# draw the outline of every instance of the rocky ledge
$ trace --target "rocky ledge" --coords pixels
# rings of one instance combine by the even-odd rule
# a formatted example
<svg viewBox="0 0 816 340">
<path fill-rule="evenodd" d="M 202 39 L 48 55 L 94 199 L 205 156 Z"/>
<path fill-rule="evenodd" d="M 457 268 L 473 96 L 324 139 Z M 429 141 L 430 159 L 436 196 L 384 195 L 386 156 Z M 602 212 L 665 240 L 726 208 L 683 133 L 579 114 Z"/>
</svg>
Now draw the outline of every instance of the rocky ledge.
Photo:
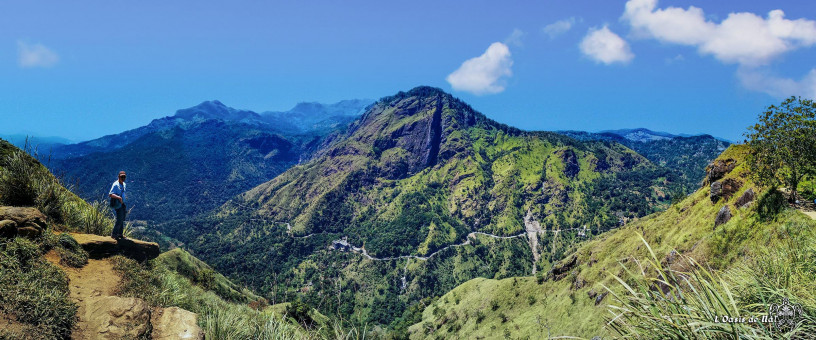
<svg viewBox="0 0 816 340">
<path fill-rule="evenodd" d="M 99 259 L 117 255 L 122 255 L 138 261 L 145 261 L 155 258 L 161 253 L 158 244 L 156 243 L 124 238 L 116 240 L 110 237 L 87 234 L 71 234 L 80 246 L 88 253 L 90 258 L 95 259 Z"/>
</svg>

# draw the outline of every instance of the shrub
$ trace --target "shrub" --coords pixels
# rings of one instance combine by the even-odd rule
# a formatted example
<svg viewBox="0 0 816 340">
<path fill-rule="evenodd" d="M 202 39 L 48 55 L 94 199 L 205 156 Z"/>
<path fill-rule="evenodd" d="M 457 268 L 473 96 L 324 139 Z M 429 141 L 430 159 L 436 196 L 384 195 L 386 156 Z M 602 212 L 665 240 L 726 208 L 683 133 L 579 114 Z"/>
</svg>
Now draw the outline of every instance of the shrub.
<svg viewBox="0 0 816 340">
<path fill-rule="evenodd" d="M 59 236 L 57 252 L 60 257 L 60 262 L 61 264 L 77 268 L 84 266 L 88 263 L 88 253 L 78 244 L 76 240 L 67 233 L 64 233 Z"/>
</svg>

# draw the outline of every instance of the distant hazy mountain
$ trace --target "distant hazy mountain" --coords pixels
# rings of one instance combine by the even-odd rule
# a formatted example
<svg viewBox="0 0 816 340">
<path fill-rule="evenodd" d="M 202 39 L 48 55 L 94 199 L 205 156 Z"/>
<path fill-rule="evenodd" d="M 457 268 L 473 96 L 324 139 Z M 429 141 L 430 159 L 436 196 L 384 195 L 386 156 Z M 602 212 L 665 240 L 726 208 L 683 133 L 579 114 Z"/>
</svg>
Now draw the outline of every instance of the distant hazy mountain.
<svg viewBox="0 0 816 340">
<path fill-rule="evenodd" d="M 598 140 L 618 142 L 634 150 L 656 164 L 664 166 L 679 174 L 683 179 L 686 192 L 694 192 L 705 175 L 705 167 L 731 144 L 726 140 L 705 134 L 690 136 L 675 135 L 664 132 L 657 132 L 642 128 L 632 129 L 610 130 L 593 133 L 581 131 L 559 131 L 559 133 L 584 141 Z"/>
<path fill-rule="evenodd" d="M 76 184 L 79 194 L 86 199 L 103 199 L 119 170 L 125 170 L 129 173 L 130 207 L 134 207 L 133 218 L 148 220 L 164 220 L 185 217 L 217 207 L 234 195 L 249 189 L 272 178 L 311 155 L 335 131 L 342 131 L 346 125 L 338 122 L 315 129 L 303 128 L 250 111 L 231 108 L 218 101 L 207 101 L 190 108 L 178 110 L 175 115 L 157 119 L 145 126 L 85 142 L 55 147 L 50 166 L 55 173 L 62 174 L 68 182 Z M 349 101 L 340 105 L 308 104 L 313 110 L 298 109 L 295 114 L 319 122 L 330 121 L 341 116 L 353 117 L 363 106 L 363 102 Z M 307 119 L 290 119 L 297 124 Z"/>
<path fill-rule="evenodd" d="M 292 130 L 288 132 L 302 133 L 309 131 L 332 129 L 340 125 L 344 125 L 349 123 L 361 115 L 369 105 L 373 104 L 373 100 L 364 100 L 356 99 L 354 100 L 346 100 L 333 104 L 324 104 L 313 102 L 303 102 L 298 104 L 290 110 L 281 112 L 273 111 L 269 111 L 262 113 L 263 118 L 269 123 Z"/>
<path fill-rule="evenodd" d="M 20 148 L 24 148 L 27 142 L 30 147 L 38 149 L 40 153 L 47 154 L 51 148 L 72 143 L 72 141 L 65 138 L 54 136 L 36 136 L 28 134 L 0 134 L 0 138 L 7 140 L 12 144 Z"/>
<path fill-rule="evenodd" d="M 54 146 L 53 157 L 62 159 L 82 156 L 95 152 L 108 152 L 132 143 L 141 137 L 154 132 L 165 131 L 178 127 L 183 130 L 198 123 L 208 120 L 218 120 L 249 125 L 263 130 L 274 131 L 285 135 L 306 134 L 314 132 L 324 134 L 333 129 L 341 127 L 355 118 L 371 102 L 364 100 L 346 100 L 335 104 L 303 103 L 296 105 L 291 111 L 258 113 L 252 111 L 235 109 L 227 106 L 217 100 L 213 100 L 188 108 L 179 110 L 172 116 L 168 116 L 154 120 L 147 125 L 120 133 L 70 145 Z"/>
<path fill-rule="evenodd" d="M 653 131 L 648 129 L 642 128 L 636 128 L 634 129 L 630 129 L 608 130 L 600 131 L 599 134 L 611 134 L 615 135 L 620 136 L 629 140 L 636 141 L 645 141 L 664 140 L 671 139 L 678 136 L 664 132 Z"/>
</svg>

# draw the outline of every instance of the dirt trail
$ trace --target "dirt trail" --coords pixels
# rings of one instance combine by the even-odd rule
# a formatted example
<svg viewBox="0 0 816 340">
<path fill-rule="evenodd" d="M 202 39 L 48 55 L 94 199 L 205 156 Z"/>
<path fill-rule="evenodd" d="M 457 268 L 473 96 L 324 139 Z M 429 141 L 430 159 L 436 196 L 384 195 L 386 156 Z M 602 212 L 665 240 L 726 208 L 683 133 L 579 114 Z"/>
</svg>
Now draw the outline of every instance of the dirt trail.
<svg viewBox="0 0 816 340">
<path fill-rule="evenodd" d="M 816 220 L 816 211 L 801 211 L 805 214 L 815 220 Z"/>
<path fill-rule="evenodd" d="M 81 268 L 76 268 L 60 265 L 58 254 L 53 250 L 46 254 L 46 259 L 64 270 L 69 278 L 69 283 L 70 297 L 79 307 L 77 314 L 79 318 L 78 322 L 72 334 L 71 339 L 87 339 L 84 334 L 88 321 L 84 319 L 85 314 L 85 308 L 91 298 L 102 296 L 112 296 L 115 289 L 121 284 L 121 278 L 117 272 L 113 270 L 113 266 L 108 259 L 97 260 L 89 259 L 88 264 Z"/>
</svg>

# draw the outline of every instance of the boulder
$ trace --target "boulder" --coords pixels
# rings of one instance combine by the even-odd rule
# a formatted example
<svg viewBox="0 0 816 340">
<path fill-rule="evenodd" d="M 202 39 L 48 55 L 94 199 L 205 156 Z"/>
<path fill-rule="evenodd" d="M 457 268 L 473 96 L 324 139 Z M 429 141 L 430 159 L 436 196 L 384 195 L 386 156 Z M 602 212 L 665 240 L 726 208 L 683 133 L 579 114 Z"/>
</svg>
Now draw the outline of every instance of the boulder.
<svg viewBox="0 0 816 340">
<path fill-rule="evenodd" d="M 725 205 L 719 210 L 715 219 L 715 223 L 714 225 L 715 227 L 719 225 L 723 224 L 729 221 L 732 216 L 731 211 L 728 205 Z"/>
<path fill-rule="evenodd" d="M 723 180 L 712 183 L 710 193 L 710 199 L 715 202 L 722 198 L 727 200 L 736 192 L 742 187 L 743 183 L 736 179 L 728 178 Z"/>
<path fill-rule="evenodd" d="M 97 259 L 105 258 L 115 255 L 122 255 L 140 261 L 145 261 L 155 258 L 161 253 L 157 243 L 143 241 L 131 239 L 121 239 L 117 240 L 107 236 L 103 236 L 88 234 L 71 234 L 77 242 L 88 253 L 90 258 Z"/>
<path fill-rule="evenodd" d="M 749 207 L 751 203 L 755 200 L 756 196 L 753 190 L 749 188 L 749 189 L 744 192 L 735 202 L 735 206 L 743 209 Z"/>
<path fill-rule="evenodd" d="M 606 291 L 608 292 L 604 292 L 597 295 L 595 299 L 595 304 L 596 306 L 599 305 L 608 294 L 610 292 Z"/>
<path fill-rule="evenodd" d="M 559 280 L 566 276 L 578 263 L 576 256 L 571 256 L 570 258 L 563 260 L 554 266 L 551 270 L 549 276 L 555 280 Z"/>
<path fill-rule="evenodd" d="M 710 188 L 710 198 L 712 202 L 716 202 L 720 198 L 722 191 L 722 183 L 718 181 L 716 182 L 711 183 Z"/>
<path fill-rule="evenodd" d="M 0 233 L 5 236 L 10 237 L 18 235 L 30 238 L 39 237 L 47 227 L 46 216 L 36 209 L 28 207 L 17 207 L 1 206 L 0 211 Z M 14 224 L 9 223 L 5 221 L 12 221 Z"/>
<path fill-rule="evenodd" d="M 718 159 L 710 163 L 706 168 L 706 177 L 704 183 L 710 184 L 722 178 L 727 174 L 731 172 L 736 166 L 736 160 L 732 159 Z"/>
<path fill-rule="evenodd" d="M 190 339 L 200 340 L 204 338 L 203 332 L 197 323 L 197 315 L 189 311 L 176 307 L 170 307 L 156 310 L 151 316 L 151 323 L 153 328 L 152 333 L 152 339 L 157 340 Z"/>
<path fill-rule="evenodd" d="M 95 339 L 133 339 L 145 337 L 150 332 L 150 308 L 143 300 L 135 298 L 124 298 L 116 296 L 102 296 L 88 299 L 85 308 L 85 325 L 84 334 L 93 334 Z"/>
</svg>

